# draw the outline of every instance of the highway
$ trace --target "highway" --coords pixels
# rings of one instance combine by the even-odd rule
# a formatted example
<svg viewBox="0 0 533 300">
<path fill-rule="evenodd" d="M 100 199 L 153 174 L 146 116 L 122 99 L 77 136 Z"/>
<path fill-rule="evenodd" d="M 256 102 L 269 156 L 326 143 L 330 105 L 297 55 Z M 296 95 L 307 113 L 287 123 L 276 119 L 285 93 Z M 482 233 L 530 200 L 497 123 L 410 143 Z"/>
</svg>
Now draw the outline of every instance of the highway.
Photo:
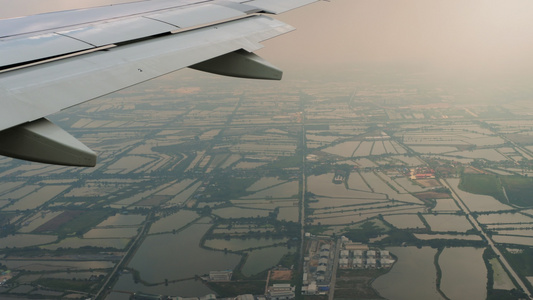
<svg viewBox="0 0 533 300">
<path fill-rule="evenodd" d="M 471 212 L 469 208 L 465 204 L 461 198 L 456 194 L 454 190 L 446 181 L 447 180 L 442 180 L 444 186 L 448 188 L 451 192 L 453 197 L 456 201 L 461 209 L 466 215 L 468 219 L 475 228 L 477 230 L 482 234 L 487 241 L 489 245 L 498 257 L 501 263 L 508 272 L 514 279 L 518 284 L 521 289 L 526 293 L 528 299 L 532 299 L 527 288 L 521 279 L 512 268 L 495 244 L 491 237 L 485 232 L 483 228 L 479 223 L 476 218 L 473 217 Z"/>
<path fill-rule="evenodd" d="M 145 222 L 142 228 L 134 241 L 128 249 L 121 259 L 115 266 L 113 270 L 99 290 L 93 299 L 104 299 L 108 292 L 109 292 L 108 285 L 113 277 L 119 270 L 123 268 L 125 263 L 127 262 L 126 260 L 130 258 L 129 255 L 135 249 L 139 246 L 138 243 L 141 238 L 147 233 L 147 222 Z"/>
<path fill-rule="evenodd" d="M 328 300 L 333 300 L 334 298 L 336 280 L 336 276 L 337 270 L 339 263 L 339 259 L 341 248 L 341 239 L 339 238 L 338 237 L 335 249 L 335 256 L 334 256 L 332 272 L 330 283 L 330 290 L 328 294 Z"/>
</svg>

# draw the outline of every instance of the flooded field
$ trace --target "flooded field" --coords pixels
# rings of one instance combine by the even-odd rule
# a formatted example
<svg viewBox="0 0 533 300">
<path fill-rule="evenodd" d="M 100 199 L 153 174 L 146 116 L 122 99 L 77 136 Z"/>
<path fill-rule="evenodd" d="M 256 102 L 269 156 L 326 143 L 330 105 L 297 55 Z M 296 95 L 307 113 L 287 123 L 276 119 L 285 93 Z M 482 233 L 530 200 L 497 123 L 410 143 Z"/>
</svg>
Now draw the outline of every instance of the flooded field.
<svg viewBox="0 0 533 300">
<path fill-rule="evenodd" d="M 395 182 L 408 192 L 412 193 L 421 192 L 427 190 L 427 188 L 425 188 L 414 182 L 405 177 L 402 177 L 394 179 Z"/>
<path fill-rule="evenodd" d="M 373 190 L 377 193 L 383 193 L 387 195 L 388 199 L 392 199 L 417 204 L 422 204 L 422 202 L 415 197 L 410 194 L 406 193 L 399 193 L 388 185 L 386 181 L 388 181 L 391 179 L 389 177 L 381 173 L 384 179 L 377 174 L 373 172 L 369 172 L 361 174 L 365 180 Z"/>
<path fill-rule="evenodd" d="M 498 235 L 493 235 L 492 238 L 496 243 L 508 244 L 512 244 L 529 246 L 533 246 L 533 237 L 516 236 Z"/>
<path fill-rule="evenodd" d="M 383 195 L 378 194 L 374 193 L 357 190 L 346 189 L 346 187 L 342 184 L 336 184 L 332 182 L 335 173 L 328 173 L 323 175 L 315 176 L 308 176 L 308 187 L 309 191 L 317 195 L 330 197 L 341 198 L 348 198 L 371 199 L 384 199 Z"/>
<path fill-rule="evenodd" d="M 240 198 L 243 199 L 249 199 L 272 198 L 289 198 L 293 196 L 298 195 L 298 181 L 289 181 L 291 182 L 286 182 L 278 185 L 263 189 L 251 195 Z"/>
<path fill-rule="evenodd" d="M 114 285 L 114 290 L 124 291 L 149 293 L 159 295 L 159 294 L 172 295 L 178 295 L 182 297 L 198 297 L 213 293 L 208 287 L 199 280 L 189 280 L 174 282 L 169 282 L 168 286 L 163 283 L 155 286 L 146 286 L 141 283 L 135 283 L 131 274 L 125 273 L 120 276 L 118 282 Z M 125 300 L 129 300 L 129 294 L 124 294 L 128 296 Z"/>
<path fill-rule="evenodd" d="M 281 258 L 285 255 L 293 251 L 284 246 L 279 246 L 277 247 L 273 247 L 255 250 L 248 253 L 248 258 L 247 256 L 246 262 L 242 268 L 242 273 L 246 276 L 253 275 L 265 270 L 273 267 L 277 265 Z"/>
<path fill-rule="evenodd" d="M 273 210 L 278 207 L 280 208 L 285 207 L 292 207 L 297 206 L 298 202 L 294 199 L 285 199 L 267 200 L 263 200 L 254 199 L 250 200 L 235 200 L 229 201 L 237 207 L 244 208 L 260 209 Z"/>
<path fill-rule="evenodd" d="M 436 250 L 428 247 L 423 247 L 419 249 L 415 247 L 391 247 L 386 249 L 398 257 L 397 261 L 388 273 L 377 278 L 371 285 L 375 288 L 380 295 L 388 299 L 401 300 L 424 299 L 443 299 L 437 291 L 435 286 L 436 276 L 436 270 L 433 263 Z"/>
<path fill-rule="evenodd" d="M 0 248 L 11 247 L 9 248 L 16 247 L 24 247 L 40 245 L 47 244 L 51 243 L 57 240 L 57 236 L 53 235 L 46 235 L 24 234 L 16 234 L 14 235 L 10 235 L 6 237 L 0 238 Z"/>
<path fill-rule="evenodd" d="M 45 186 L 30 194 L 22 198 L 13 204 L 4 208 L 5 211 L 24 210 L 34 209 L 47 202 L 64 191 L 70 187 L 69 185 L 53 185 L 51 186 Z"/>
<path fill-rule="evenodd" d="M 446 214 L 430 215 L 432 214 L 424 214 L 423 216 L 426 220 L 429 225 L 430 225 L 431 231 L 444 232 L 465 232 L 468 230 L 473 228 L 465 216 Z"/>
<path fill-rule="evenodd" d="M 121 159 L 112 165 L 108 166 L 108 171 L 105 173 L 112 174 L 126 174 L 131 172 L 154 161 L 152 158 L 141 156 L 128 156 Z"/>
<path fill-rule="evenodd" d="M 380 215 L 404 213 L 409 214 L 415 214 L 419 212 L 423 212 L 424 208 L 405 205 L 403 206 L 380 209 L 366 211 L 362 211 L 358 213 L 346 212 L 341 214 L 331 215 L 324 215 L 320 218 L 313 218 L 313 225 L 336 225 L 351 224 L 360 222 L 376 217 Z"/>
<path fill-rule="evenodd" d="M 236 207 L 225 207 L 227 208 L 213 209 L 212 213 L 222 218 L 246 218 L 265 217 L 271 212 L 269 210 L 251 209 Z"/>
<path fill-rule="evenodd" d="M 451 199 L 436 199 L 436 205 L 432 210 L 436 212 L 453 212 L 458 211 L 460 210 L 454 200 L 450 198 Z"/>
<path fill-rule="evenodd" d="M 248 191 L 255 192 L 277 185 L 281 184 L 285 182 L 281 180 L 276 177 L 263 177 L 254 183 L 249 187 L 245 190 Z"/>
<path fill-rule="evenodd" d="M 533 218 L 527 216 L 520 213 L 498 213 L 496 214 L 483 214 L 478 216 L 477 219 L 479 223 L 483 224 L 506 223 L 533 223 Z"/>
<path fill-rule="evenodd" d="M 494 149 L 476 149 L 478 150 L 467 151 L 463 151 L 447 153 L 448 155 L 452 155 L 457 156 L 469 158 L 482 158 L 491 161 L 503 161 L 508 159 Z"/>
<path fill-rule="evenodd" d="M 100 238 L 132 238 L 138 234 L 138 227 L 131 227 L 129 228 L 96 228 L 92 229 L 83 235 L 83 239 Z"/>
<path fill-rule="evenodd" d="M 44 249 L 56 250 L 59 248 L 80 248 L 86 246 L 101 247 L 105 248 L 109 247 L 117 249 L 123 249 L 126 247 L 130 240 L 129 238 L 102 238 L 98 239 L 94 238 L 88 239 L 83 239 L 76 237 L 71 237 L 60 241 L 59 243 L 42 246 L 40 247 Z"/>
<path fill-rule="evenodd" d="M 349 176 L 347 184 L 349 189 L 371 192 L 371 190 L 367 184 L 366 184 L 361 176 L 358 172 L 351 172 Z"/>
<path fill-rule="evenodd" d="M 354 199 L 346 198 L 331 198 L 319 197 L 321 198 L 316 198 L 309 202 L 309 207 L 316 209 L 327 209 L 338 208 L 346 206 L 346 210 L 352 209 L 357 209 L 358 207 L 369 206 L 373 206 L 375 205 L 380 206 L 387 205 L 383 203 L 389 203 L 384 199 L 362 199 L 352 198 Z"/>
<path fill-rule="evenodd" d="M 187 210 L 181 210 L 171 215 L 166 217 L 165 217 L 153 223 L 150 228 L 149 234 L 168 232 L 170 232 L 173 230 L 177 230 L 188 224 L 198 218 L 200 216 L 196 212 Z"/>
<path fill-rule="evenodd" d="M 189 199 L 200 186 L 203 183 L 200 181 L 198 181 L 172 198 L 171 200 L 166 203 L 171 204 L 182 204 Z"/>
<path fill-rule="evenodd" d="M 36 229 L 40 226 L 44 224 L 62 213 L 64 211 L 43 211 L 33 215 L 26 219 L 22 225 L 22 228 L 17 232 L 24 233 L 29 233 Z"/>
<path fill-rule="evenodd" d="M 199 247 L 200 240 L 205 233 L 212 225 L 206 224 L 197 223 L 176 234 L 165 234 L 148 236 L 136 252 L 128 266 L 140 272 L 141 279 L 154 283 L 162 282 L 166 279 L 172 280 L 190 278 L 199 275 L 207 274 L 210 270 L 221 270 L 232 269 L 236 266 L 240 259 L 240 255 L 230 254 L 224 254 L 224 252 L 210 251 Z"/>
<path fill-rule="evenodd" d="M 231 154 L 220 166 L 220 168 L 226 168 L 230 166 L 235 163 L 241 159 L 241 155 L 235 154 Z"/>
<path fill-rule="evenodd" d="M 415 215 L 393 215 L 385 216 L 384 219 L 388 222 L 390 223 L 394 226 L 400 229 L 417 228 L 425 228 L 425 226 L 418 216 L 419 215 L 413 214 Z"/>
<path fill-rule="evenodd" d="M 483 212 L 490 211 L 509 210 L 513 208 L 511 206 L 505 205 L 500 202 L 494 198 L 489 196 L 473 194 L 471 193 L 465 192 L 459 189 L 458 186 L 460 180 L 456 178 L 450 178 L 446 180 L 450 185 L 451 187 L 456 193 L 463 201 L 468 208 L 472 211 L 476 211 Z"/>
<path fill-rule="evenodd" d="M 502 235 L 511 235 L 522 236 L 533 237 L 533 229 L 529 228 L 531 229 L 525 230 L 527 229 L 520 229 L 506 230 L 496 229 L 497 234 Z"/>
<path fill-rule="evenodd" d="M 253 248 L 257 248 L 268 247 L 278 244 L 284 244 L 289 240 L 285 238 L 280 239 L 254 238 L 243 239 L 239 238 L 233 238 L 229 240 L 223 239 L 213 239 L 205 240 L 204 244 L 205 246 L 213 249 L 222 250 L 238 251 L 245 250 Z"/>
<path fill-rule="evenodd" d="M 140 225 L 147 218 L 145 217 L 147 216 L 131 214 L 133 215 L 116 214 L 116 215 L 110 217 L 104 221 L 97 225 L 97 227 L 119 226 L 131 226 Z"/>
<path fill-rule="evenodd" d="M 175 183 L 160 191 L 155 194 L 158 195 L 165 195 L 172 196 L 176 195 L 180 193 L 186 188 L 192 184 L 195 180 L 193 179 L 184 179 L 176 183 Z"/>
<path fill-rule="evenodd" d="M 360 144 L 353 154 L 353 157 L 356 157 L 369 156 L 371 152 L 373 146 L 373 142 L 372 142 L 365 141 Z"/>
<path fill-rule="evenodd" d="M 328 153 L 337 155 L 345 157 L 351 157 L 355 150 L 359 145 L 362 142 L 358 141 L 349 141 L 347 142 L 343 142 L 333 146 L 321 150 Z"/>
<path fill-rule="evenodd" d="M 29 194 L 39 189 L 39 186 L 33 185 L 24 185 L 24 186 L 15 190 L 11 190 L 7 193 L 1 196 L 1 199 L 7 200 L 12 199 L 17 200 L 15 199 L 20 199 Z"/>
<path fill-rule="evenodd" d="M 449 239 L 453 240 L 454 239 L 460 240 L 464 240 L 481 241 L 482 240 L 481 236 L 477 235 L 470 235 L 454 234 L 456 235 L 448 234 L 420 234 L 414 233 L 415 237 L 421 240 L 443 239 Z"/>
<path fill-rule="evenodd" d="M 239 162 L 232 168 L 237 169 L 253 169 L 262 166 L 267 164 L 264 162 Z"/>
<path fill-rule="evenodd" d="M 277 218 L 277 220 L 287 221 L 298 222 L 299 216 L 299 209 L 296 205 L 292 207 L 281 207 L 279 208 L 279 212 Z"/>
<path fill-rule="evenodd" d="M 431 154 L 441 154 L 450 152 L 457 151 L 457 147 L 445 146 L 410 146 L 410 148 L 414 151 L 418 153 Z"/>
<path fill-rule="evenodd" d="M 11 181 L 1 182 L 0 184 L 0 199 L 4 199 L 1 195 L 2 195 L 19 187 L 25 183 L 22 181 L 17 181 L 9 182 Z"/>
<path fill-rule="evenodd" d="M 412 167 L 415 166 L 423 165 L 425 163 L 417 157 L 407 156 L 401 155 L 397 155 L 399 156 L 392 156 L 392 158 L 401 161 L 408 166 Z M 402 147 L 403 152 L 398 152 L 400 153 L 404 153 L 406 152 Z"/>
<path fill-rule="evenodd" d="M 487 271 L 482 256 L 484 248 L 474 248 L 461 247 L 457 248 L 445 248 L 439 258 L 439 265 L 442 271 L 441 289 L 450 299 L 479 300 L 486 299 L 487 294 L 486 290 L 487 278 Z"/>
<path fill-rule="evenodd" d="M 104 269 L 112 268 L 115 264 L 113 262 L 105 261 L 60 261 L 38 260 L 0 260 L 0 263 L 7 266 L 9 269 L 31 271 L 37 272 L 46 271 L 74 270 Z"/>
</svg>

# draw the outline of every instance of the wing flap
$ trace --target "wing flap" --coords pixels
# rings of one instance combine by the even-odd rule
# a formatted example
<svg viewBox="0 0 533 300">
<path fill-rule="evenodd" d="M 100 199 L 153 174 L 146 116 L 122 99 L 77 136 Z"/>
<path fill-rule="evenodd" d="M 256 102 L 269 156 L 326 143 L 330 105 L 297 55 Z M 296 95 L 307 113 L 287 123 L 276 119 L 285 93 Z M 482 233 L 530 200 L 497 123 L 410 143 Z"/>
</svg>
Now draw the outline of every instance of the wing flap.
<svg viewBox="0 0 533 300">
<path fill-rule="evenodd" d="M 26 62 L 65 54 L 75 52 L 86 50 L 94 47 L 94 46 L 72 38 L 57 34 L 51 33 L 18 39 L 0 40 L 0 66 L 4 66 L 13 65 Z"/>
<path fill-rule="evenodd" d="M 258 15 L 222 24 L 126 45 L 40 65 L 25 69 L 16 70 L 0 74 L 0 106 L 13 108 L 0 111 L 0 130 L 12 127 L 27 121 L 31 121 L 83 102 L 209 59 L 241 49 L 251 52 L 261 48 L 259 42 L 293 30 L 289 25 L 265 16 Z"/>
<path fill-rule="evenodd" d="M 60 34 L 97 46 L 97 47 L 124 42 L 156 35 L 172 31 L 178 28 L 174 26 L 163 22 L 142 17 L 136 17 L 117 21 L 98 24 L 90 24 L 80 28 L 71 29 L 58 32 Z"/>
<path fill-rule="evenodd" d="M 210 4 L 206 4 L 204 5 L 196 6 L 188 8 L 172 10 L 157 14 L 147 15 L 147 17 L 151 18 L 183 28 L 193 27 L 218 21 L 228 19 L 245 16 L 247 14 L 229 7 Z"/>
<path fill-rule="evenodd" d="M 279 14 L 305 5 L 313 3 L 319 0 L 253 0 L 245 3 L 248 5 L 253 6 L 259 8 L 263 11 L 269 13 L 275 14 Z"/>
<path fill-rule="evenodd" d="M 46 32 L 55 31 L 78 25 L 109 21 L 127 17 L 138 16 L 151 12 L 168 9 L 183 7 L 200 2 L 197 0 L 167 0 L 163 1 L 142 1 L 105 6 L 86 9 L 48 13 L 24 17 L 0 20 L 0 38 L 13 36 L 35 32 Z"/>
</svg>

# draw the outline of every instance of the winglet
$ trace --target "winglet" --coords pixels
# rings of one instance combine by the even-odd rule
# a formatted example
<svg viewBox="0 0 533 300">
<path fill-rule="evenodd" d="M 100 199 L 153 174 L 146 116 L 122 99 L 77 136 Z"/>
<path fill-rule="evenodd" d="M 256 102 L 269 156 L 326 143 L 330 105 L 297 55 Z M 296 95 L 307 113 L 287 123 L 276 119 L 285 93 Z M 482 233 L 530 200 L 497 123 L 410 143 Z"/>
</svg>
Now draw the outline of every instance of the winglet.
<svg viewBox="0 0 533 300">
<path fill-rule="evenodd" d="M 93 151 L 62 129 L 45 118 L 17 126 L 4 131 L 0 132 L 0 139 L 2 142 L 0 145 L 0 155 L 38 162 L 72 166 L 79 166 L 92 167 L 96 165 L 97 156 Z"/>
<path fill-rule="evenodd" d="M 197 64 L 190 66 L 190 68 L 220 75 L 244 78 L 256 79 L 281 80 L 282 76 L 282 71 L 260 57 L 244 50 L 239 50 L 217 57 L 213 58 Z"/>
</svg>

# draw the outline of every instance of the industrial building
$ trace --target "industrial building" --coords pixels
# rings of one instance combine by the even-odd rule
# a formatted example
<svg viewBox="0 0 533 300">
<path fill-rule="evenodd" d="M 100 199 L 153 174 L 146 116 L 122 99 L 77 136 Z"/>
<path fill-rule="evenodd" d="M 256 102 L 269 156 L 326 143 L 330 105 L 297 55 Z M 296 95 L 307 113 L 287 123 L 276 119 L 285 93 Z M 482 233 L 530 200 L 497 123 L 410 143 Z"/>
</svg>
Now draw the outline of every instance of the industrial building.
<svg viewBox="0 0 533 300">
<path fill-rule="evenodd" d="M 307 295 L 324 295 L 328 293 L 332 276 L 334 259 L 339 249 L 335 245 L 335 241 L 328 239 L 320 239 L 310 238 L 306 255 L 304 258 L 304 266 L 302 290 L 302 294 Z"/>
<path fill-rule="evenodd" d="M 295 288 L 293 287 L 289 284 L 274 284 L 273 286 L 269 287 L 267 295 L 268 299 L 273 300 L 285 300 L 294 299 L 295 297 Z"/>
<path fill-rule="evenodd" d="M 224 271 L 210 271 L 209 276 L 209 281 L 218 282 L 222 282 L 231 281 L 232 275 L 232 270 L 226 270 Z"/>
</svg>

